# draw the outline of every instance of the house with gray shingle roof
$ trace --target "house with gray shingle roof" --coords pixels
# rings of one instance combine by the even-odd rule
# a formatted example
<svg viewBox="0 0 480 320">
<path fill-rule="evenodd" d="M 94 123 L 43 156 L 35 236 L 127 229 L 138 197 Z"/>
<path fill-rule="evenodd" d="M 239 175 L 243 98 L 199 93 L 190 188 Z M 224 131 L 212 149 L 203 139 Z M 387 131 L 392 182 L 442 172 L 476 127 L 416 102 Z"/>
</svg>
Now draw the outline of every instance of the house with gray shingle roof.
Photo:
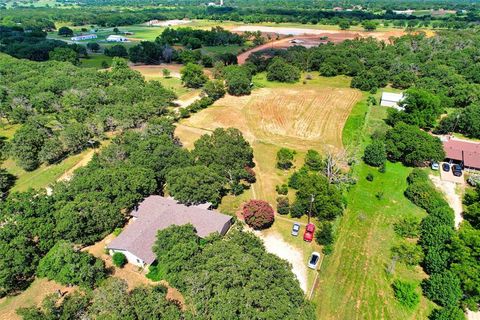
<svg viewBox="0 0 480 320">
<path fill-rule="evenodd" d="M 148 196 L 137 208 L 131 212 L 132 220 L 119 235 L 106 246 L 112 256 L 116 252 L 122 252 L 127 258 L 129 263 L 142 267 L 152 264 L 155 260 L 155 255 L 152 250 L 156 237 L 158 231 L 166 228 L 172 225 L 179 225 L 192 224 L 196 230 L 199 237 L 203 238 L 213 233 L 217 232 L 221 235 L 225 235 L 232 223 L 232 217 L 213 210 L 208 210 L 205 205 L 193 206 L 187 206 L 179 203 L 172 198 L 168 198 L 156 195 Z"/>
</svg>

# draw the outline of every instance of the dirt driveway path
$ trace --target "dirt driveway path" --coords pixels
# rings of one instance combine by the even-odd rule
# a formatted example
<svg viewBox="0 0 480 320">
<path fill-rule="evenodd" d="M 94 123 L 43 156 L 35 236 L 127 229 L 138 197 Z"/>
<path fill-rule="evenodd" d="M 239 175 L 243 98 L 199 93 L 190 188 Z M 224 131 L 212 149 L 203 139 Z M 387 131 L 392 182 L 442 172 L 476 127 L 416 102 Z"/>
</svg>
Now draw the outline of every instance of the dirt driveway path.
<svg viewBox="0 0 480 320">
<path fill-rule="evenodd" d="M 307 268 L 301 250 L 294 247 L 285 241 L 283 239 L 280 234 L 274 233 L 263 233 L 258 231 L 254 233 L 264 241 L 265 249 L 266 247 L 267 252 L 274 254 L 283 259 L 289 262 L 292 266 L 292 271 L 296 276 L 300 283 L 300 286 L 305 293 L 307 292 Z"/>
<path fill-rule="evenodd" d="M 464 186 L 450 181 L 443 180 L 437 176 L 430 175 L 431 180 L 437 188 L 441 190 L 450 206 L 454 210 L 455 216 L 455 226 L 458 230 L 458 228 L 463 219 L 462 215 L 463 211 L 462 200 L 462 195 L 464 191 Z"/>
</svg>

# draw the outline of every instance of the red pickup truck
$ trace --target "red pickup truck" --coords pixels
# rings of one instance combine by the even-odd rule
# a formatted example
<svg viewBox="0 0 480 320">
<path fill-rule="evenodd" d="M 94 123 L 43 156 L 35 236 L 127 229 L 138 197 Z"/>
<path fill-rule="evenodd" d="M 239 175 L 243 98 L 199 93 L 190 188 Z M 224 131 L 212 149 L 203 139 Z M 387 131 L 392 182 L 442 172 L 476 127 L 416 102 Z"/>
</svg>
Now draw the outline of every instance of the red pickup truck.
<svg viewBox="0 0 480 320">
<path fill-rule="evenodd" d="M 315 225 L 312 223 L 308 223 L 305 230 L 303 237 L 304 241 L 310 242 L 313 240 L 315 229 Z"/>
</svg>

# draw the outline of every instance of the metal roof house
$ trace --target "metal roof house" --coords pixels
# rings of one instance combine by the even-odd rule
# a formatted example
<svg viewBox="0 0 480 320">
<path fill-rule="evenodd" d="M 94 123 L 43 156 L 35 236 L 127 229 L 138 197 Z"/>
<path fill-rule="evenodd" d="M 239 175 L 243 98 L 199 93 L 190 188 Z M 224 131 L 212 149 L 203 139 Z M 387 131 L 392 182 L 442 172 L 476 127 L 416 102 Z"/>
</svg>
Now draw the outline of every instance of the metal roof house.
<svg viewBox="0 0 480 320">
<path fill-rule="evenodd" d="M 92 39 L 96 39 L 97 37 L 97 35 L 95 34 L 85 34 L 87 35 L 83 35 L 71 37 L 71 40 L 74 41 L 79 41 Z"/>
<path fill-rule="evenodd" d="M 404 98 L 404 97 L 403 93 L 382 92 L 381 102 L 380 105 L 383 106 L 388 107 L 392 107 L 398 110 L 403 110 L 403 109 L 399 104 Z"/>
<path fill-rule="evenodd" d="M 473 142 L 464 140 L 454 139 L 451 138 L 443 141 L 444 150 L 446 154 L 446 158 L 455 162 L 463 162 L 464 166 L 468 168 L 476 170 L 480 170 L 480 142 Z"/>
<path fill-rule="evenodd" d="M 179 203 L 172 198 L 167 198 L 157 195 L 153 195 L 148 197 L 141 202 L 137 209 L 131 212 L 133 219 L 125 228 L 120 235 L 111 241 L 107 246 L 107 248 L 112 256 L 116 252 L 121 252 L 126 256 L 129 263 L 142 267 L 152 264 L 155 260 L 155 255 L 152 250 L 156 237 L 158 231 L 166 228 L 172 225 L 179 225 L 192 224 L 196 230 L 199 237 L 203 238 L 213 233 L 217 232 L 222 235 L 228 231 L 232 223 L 232 217 L 212 210 L 207 210 L 205 205 L 193 206 L 187 206 Z"/>
</svg>

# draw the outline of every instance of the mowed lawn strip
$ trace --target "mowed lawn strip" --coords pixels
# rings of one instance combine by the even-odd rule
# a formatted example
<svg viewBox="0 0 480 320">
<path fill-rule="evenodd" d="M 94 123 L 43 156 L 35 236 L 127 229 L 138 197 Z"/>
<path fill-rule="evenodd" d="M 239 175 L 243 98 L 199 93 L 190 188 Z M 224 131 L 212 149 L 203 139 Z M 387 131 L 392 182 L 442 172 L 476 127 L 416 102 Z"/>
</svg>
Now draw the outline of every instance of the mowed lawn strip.
<svg viewBox="0 0 480 320">
<path fill-rule="evenodd" d="M 354 168 L 354 174 L 359 180 L 347 193 L 348 205 L 346 211 L 336 224 L 336 240 L 333 253 L 325 259 L 320 272 L 320 280 L 314 300 L 317 304 L 318 319 L 426 319 L 434 305 L 423 297 L 420 303 L 414 311 L 406 310 L 394 298 L 391 284 L 394 279 L 399 279 L 419 282 L 426 276 L 420 267 L 408 267 L 401 263 L 396 262 L 393 274 L 388 274 L 387 269 L 391 264 L 391 247 L 403 240 L 394 233 L 393 224 L 407 216 L 423 217 L 425 212 L 412 204 L 403 194 L 406 187 L 406 178 L 412 169 L 399 164 L 387 163 L 386 173 L 379 173 L 377 169 L 361 163 Z M 364 93 L 363 99 L 355 105 L 343 131 L 343 143 L 360 157 L 366 144 L 371 140 L 370 135 L 377 130 L 384 131 L 388 128 L 384 121 L 387 114 L 387 108 L 378 106 L 368 106 L 367 101 L 369 94 Z M 367 181 L 366 176 L 370 173 L 375 177 L 372 182 Z M 379 100 L 380 92 L 374 96 Z"/>
<path fill-rule="evenodd" d="M 419 267 L 407 267 L 397 261 L 393 275 L 388 274 L 387 269 L 391 263 L 390 248 L 401 240 L 393 232 L 393 224 L 402 218 L 411 215 L 422 217 L 426 214 L 403 196 L 406 185 L 406 178 L 411 170 L 400 164 L 388 163 L 386 173 L 379 173 L 377 169 L 361 164 L 357 168 L 358 183 L 348 192 L 348 207 L 343 216 L 337 230 L 337 235 L 333 255 L 327 256 L 321 268 L 319 288 L 315 297 L 319 319 L 426 319 L 433 305 L 423 297 L 419 306 L 413 311 L 406 310 L 394 298 L 390 283 L 396 278 L 420 281 L 425 276 Z M 369 172 L 375 177 L 371 183 L 365 179 Z M 377 198 L 382 193 L 382 199 Z"/>
</svg>

